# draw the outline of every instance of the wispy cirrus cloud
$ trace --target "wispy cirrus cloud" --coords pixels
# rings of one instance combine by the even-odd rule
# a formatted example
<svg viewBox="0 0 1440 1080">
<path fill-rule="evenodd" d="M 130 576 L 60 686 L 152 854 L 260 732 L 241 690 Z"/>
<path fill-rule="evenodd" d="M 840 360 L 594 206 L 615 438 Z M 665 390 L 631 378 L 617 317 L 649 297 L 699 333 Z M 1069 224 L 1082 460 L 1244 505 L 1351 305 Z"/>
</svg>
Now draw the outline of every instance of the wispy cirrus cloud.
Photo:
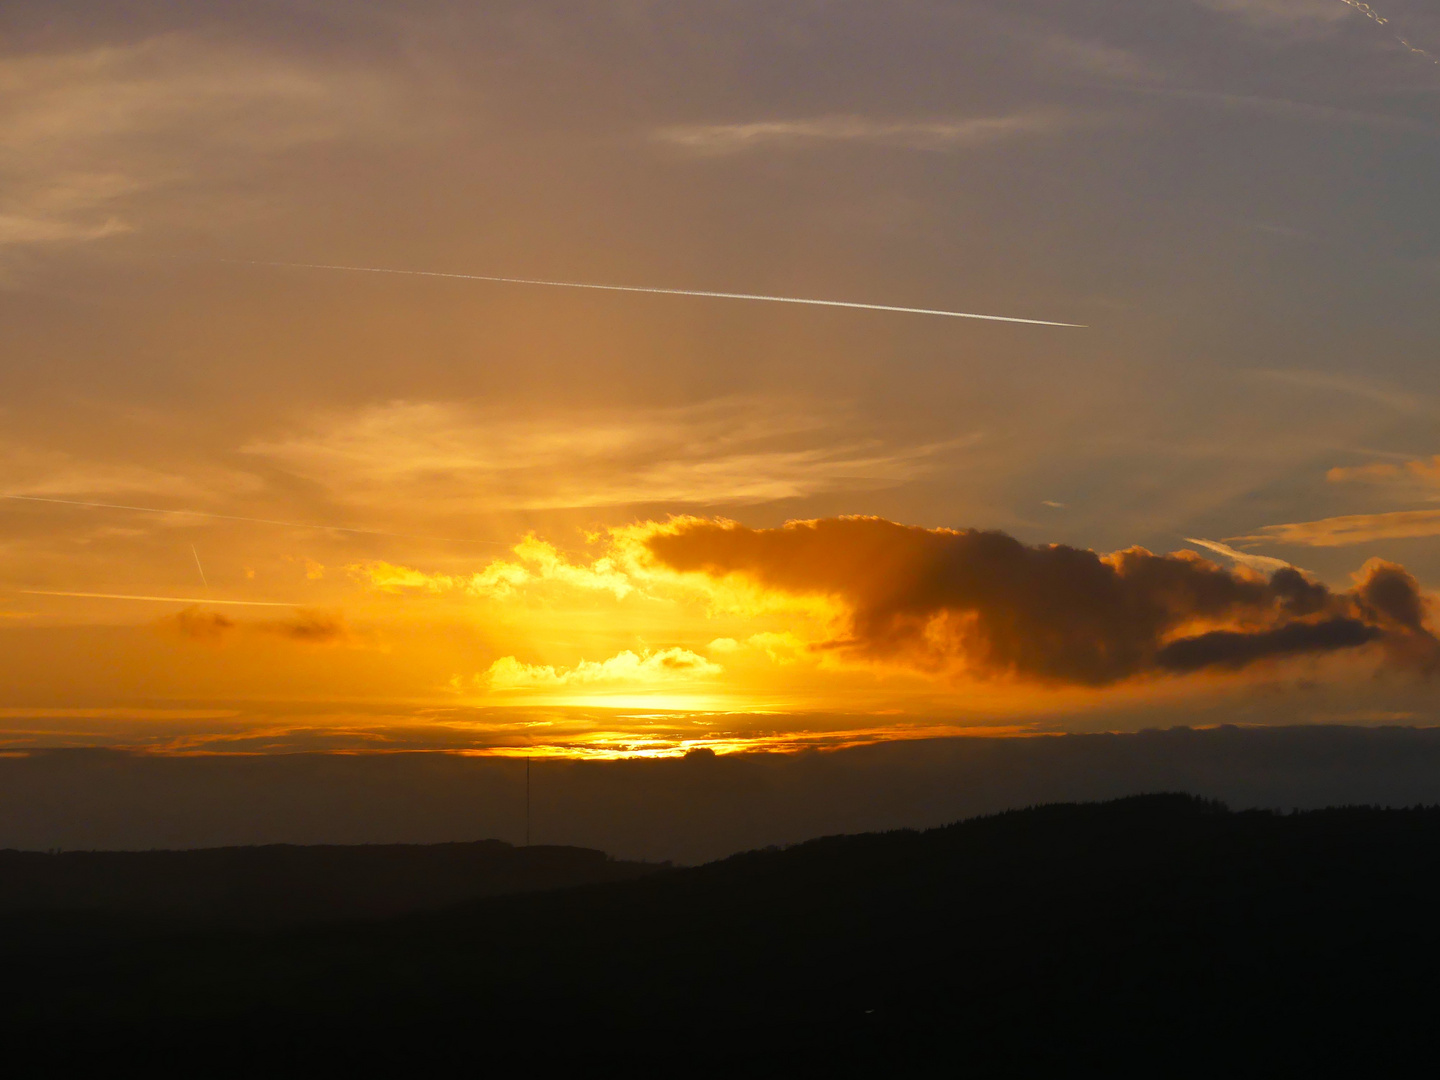
<svg viewBox="0 0 1440 1080">
<path fill-rule="evenodd" d="M 0 59 L 0 246 L 86 241 L 132 231 L 160 209 L 147 195 L 203 184 L 244 173 L 276 153 L 382 125 L 395 127 L 391 89 L 379 78 L 361 70 L 307 66 L 278 54 L 253 51 L 175 32 L 133 43 Z M 185 200 L 172 200 L 163 213 L 182 213 Z"/>
<path fill-rule="evenodd" d="M 653 503 L 746 504 L 802 497 L 830 491 L 875 489 L 904 483 L 937 468 L 945 454 L 975 443 L 978 434 L 934 443 L 895 445 L 858 433 L 844 410 L 727 398 L 697 406 L 518 418 L 458 403 L 394 402 L 323 420 L 312 432 L 251 443 L 243 449 L 303 478 L 326 486 L 337 499 L 354 503 L 425 500 L 428 505 L 458 510 L 579 508 Z"/>
<path fill-rule="evenodd" d="M 1010 140 L 1054 134 L 1095 120 L 1062 110 L 1033 110 L 994 116 L 916 120 L 892 120 L 853 115 L 831 115 L 807 118 L 773 119 L 733 123 L 662 126 L 652 132 L 653 140 L 702 155 L 722 155 L 769 149 L 799 148 L 848 143 L 867 144 L 931 151 L 959 150 Z"/>
<path fill-rule="evenodd" d="M 1363 483 L 1412 488 L 1440 489 L 1440 454 L 1427 459 L 1414 459 L 1401 462 L 1374 462 L 1358 466 L 1331 468 L 1326 475 L 1327 482 L 1335 483 Z"/>
<path fill-rule="evenodd" d="M 217 494 L 231 495 L 253 493 L 263 486 L 256 476 L 238 471 L 191 464 L 187 475 L 137 462 L 99 460 L 53 449 L 0 443 L 0 494 L 57 498 L 104 495 L 117 496 L 154 495 L 188 499 L 199 499 Z"/>
<path fill-rule="evenodd" d="M 1234 543 L 1272 543 L 1314 547 L 1340 547 L 1385 540 L 1420 538 L 1440 535 L 1440 510 L 1408 510 L 1382 513 L 1338 516 L 1310 521 L 1280 524 L 1267 526 L 1252 534 L 1227 538 Z"/>
</svg>

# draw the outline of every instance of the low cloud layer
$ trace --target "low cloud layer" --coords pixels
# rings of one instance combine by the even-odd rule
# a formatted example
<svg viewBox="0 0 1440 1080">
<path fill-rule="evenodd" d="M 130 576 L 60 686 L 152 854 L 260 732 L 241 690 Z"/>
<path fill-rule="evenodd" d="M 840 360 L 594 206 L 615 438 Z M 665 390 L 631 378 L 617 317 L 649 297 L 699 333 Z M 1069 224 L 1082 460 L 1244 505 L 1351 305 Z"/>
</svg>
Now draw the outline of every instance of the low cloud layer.
<svg viewBox="0 0 1440 1080">
<path fill-rule="evenodd" d="M 1289 567 L 1267 577 L 1246 568 L 1225 569 L 1187 552 L 1161 556 L 1136 548 L 1107 555 L 1060 545 L 1028 546 L 1001 532 L 932 530 L 858 517 L 788 523 L 779 529 L 752 529 L 728 522 L 682 518 L 647 539 L 654 559 L 671 569 L 719 578 L 736 575 L 785 594 L 830 596 L 847 611 L 844 631 L 823 647 L 856 657 L 896 662 L 917 668 L 1063 685 L 1104 686 L 1134 677 L 1245 667 L 1265 659 L 1321 655 L 1374 643 L 1392 664 L 1431 671 L 1440 666 L 1440 643 L 1425 624 L 1427 602 L 1405 568 L 1374 559 L 1359 573 L 1354 589 L 1338 593 Z"/>
</svg>

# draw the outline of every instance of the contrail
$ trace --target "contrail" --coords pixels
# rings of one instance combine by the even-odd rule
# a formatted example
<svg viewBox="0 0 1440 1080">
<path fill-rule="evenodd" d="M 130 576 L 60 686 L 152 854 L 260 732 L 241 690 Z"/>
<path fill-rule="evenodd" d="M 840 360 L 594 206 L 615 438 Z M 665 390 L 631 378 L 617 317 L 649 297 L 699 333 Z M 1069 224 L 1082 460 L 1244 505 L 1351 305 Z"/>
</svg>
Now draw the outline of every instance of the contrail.
<svg viewBox="0 0 1440 1080">
<path fill-rule="evenodd" d="M 504 542 L 472 539 L 444 538 L 324 524 L 302 523 L 189 510 L 166 509 L 55 498 L 12 494 L 0 494 L 0 498 L 80 507 L 112 509 L 170 515 L 192 516 L 213 519 L 249 522 L 287 527 L 337 531 L 350 533 L 452 543 L 479 544 L 507 547 L 512 546 Z"/>
<path fill-rule="evenodd" d="M 1388 27 L 1390 22 L 1367 3 L 1362 0 L 1339 0 L 1341 2 L 1363 14 L 1378 25 Z M 1433 64 L 1440 64 L 1440 60 L 1426 50 L 1411 43 L 1392 29 L 1391 33 L 1395 40 L 1412 53 L 1420 56 L 1428 60 Z"/>
<path fill-rule="evenodd" d="M 208 591 L 208 583 L 200 560 L 198 555 L 198 551 L 193 543 L 192 546 L 192 554 L 194 555 L 195 561 L 201 577 L 204 588 Z"/>
<path fill-rule="evenodd" d="M 698 290 L 572 282 L 414 270 L 251 260 L 223 260 L 229 262 L 260 266 L 418 276 L 498 283 L 621 292 L 768 302 L 960 318 L 1059 327 L 1084 328 L 1084 324 L 1075 324 L 1044 320 L 857 302 Z"/>
<path fill-rule="evenodd" d="M 226 600 L 120 594 L 108 594 L 84 592 L 38 590 L 21 589 L 16 591 L 22 594 L 62 597 L 181 603 L 194 604 L 213 604 L 247 606 L 293 607 L 300 606 L 294 603 L 239 600 Z"/>
<path fill-rule="evenodd" d="M 1250 568 L 1265 573 L 1272 573 L 1281 569 L 1291 568 L 1293 564 L 1281 559 L 1240 551 L 1221 542 L 1198 538 L 1184 537 L 1187 543 L 1205 548 Z"/>
</svg>

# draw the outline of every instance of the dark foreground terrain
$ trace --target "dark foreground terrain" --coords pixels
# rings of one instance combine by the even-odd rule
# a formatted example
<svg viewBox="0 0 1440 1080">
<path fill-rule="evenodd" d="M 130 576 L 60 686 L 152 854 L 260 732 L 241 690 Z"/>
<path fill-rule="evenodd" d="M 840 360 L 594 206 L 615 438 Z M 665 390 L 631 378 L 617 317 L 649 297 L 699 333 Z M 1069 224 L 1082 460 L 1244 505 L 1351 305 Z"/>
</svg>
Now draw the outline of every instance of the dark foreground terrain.
<svg viewBox="0 0 1440 1080">
<path fill-rule="evenodd" d="M 404 914 L 492 896 L 632 879 L 662 869 L 659 865 L 611 860 L 603 852 L 562 846 L 517 847 L 493 841 L 423 845 L 279 845 L 143 852 L 78 851 L 51 853 L 0 850 L 0 916 L 29 912 L 100 912 L 132 915 L 171 927 L 268 927 Z"/>
<path fill-rule="evenodd" d="M 1038 1067 L 1055 1076 L 1143 1069 L 1154 1075 L 1256 1075 L 1320 1070 L 1372 1076 L 1429 1071 L 1440 1015 L 1440 810 L 1343 809 L 1296 814 L 1238 813 L 1186 796 L 1145 796 L 1103 804 L 1047 806 L 929 830 L 831 838 L 622 881 L 484 899 L 399 917 L 264 927 L 187 923 L 141 911 L 11 910 L 0 923 L 7 1053 L 55 1069 L 84 1056 L 128 1065 L 162 1058 L 185 1075 L 302 1073 L 322 1068 L 391 1075 L 545 1075 L 562 1066 L 581 1075 L 1013 1075 Z"/>
</svg>

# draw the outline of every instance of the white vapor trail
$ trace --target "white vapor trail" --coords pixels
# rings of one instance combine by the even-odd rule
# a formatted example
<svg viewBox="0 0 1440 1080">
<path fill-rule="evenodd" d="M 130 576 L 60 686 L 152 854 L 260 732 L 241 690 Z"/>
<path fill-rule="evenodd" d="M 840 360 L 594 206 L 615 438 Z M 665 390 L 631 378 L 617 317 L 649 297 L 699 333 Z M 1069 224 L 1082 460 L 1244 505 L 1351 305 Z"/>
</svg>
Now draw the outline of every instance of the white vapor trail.
<svg viewBox="0 0 1440 1080">
<path fill-rule="evenodd" d="M 1060 327 L 1084 328 L 1084 324 L 1075 324 L 1044 320 L 857 302 L 698 290 L 572 282 L 428 271 L 352 266 L 248 260 L 224 260 L 260 266 L 417 276 L 510 284 L 544 286 L 605 291 L 769 302 L 936 316 Z"/>
<path fill-rule="evenodd" d="M 21 589 L 16 591 L 22 594 L 62 597 L 180 603 L 209 605 L 214 604 L 244 606 L 297 607 L 296 603 L 240 600 L 228 600 L 121 594 Z"/>
<path fill-rule="evenodd" d="M 1281 559 L 1240 551 L 1221 542 L 1198 538 L 1185 537 L 1186 542 L 1209 550 L 1250 568 L 1265 573 L 1272 573 L 1278 570 L 1290 568 L 1293 564 Z"/>
<path fill-rule="evenodd" d="M 453 543 L 480 544 L 507 547 L 511 545 L 498 541 L 422 536 L 369 529 L 323 524 L 293 522 L 191 510 L 164 509 L 36 496 L 0 493 L 0 498 L 14 500 L 90 508 L 112 509 L 168 515 L 174 515 L 265 524 L 286 527 L 336 531 L 349 533 Z M 199 566 L 198 553 L 195 560 Z"/>
<path fill-rule="evenodd" d="M 1359 12 L 1380 26 L 1389 27 L 1389 20 L 1381 15 L 1371 6 L 1361 0 L 1339 0 Z M 1440 58 L 1436 57 L 1424 49 L 1414 45 L 1392 29 L 1392 36 L 1411 53 L 1422 57 L 1434 64 L 1440 65 Z"/>
</svg>

